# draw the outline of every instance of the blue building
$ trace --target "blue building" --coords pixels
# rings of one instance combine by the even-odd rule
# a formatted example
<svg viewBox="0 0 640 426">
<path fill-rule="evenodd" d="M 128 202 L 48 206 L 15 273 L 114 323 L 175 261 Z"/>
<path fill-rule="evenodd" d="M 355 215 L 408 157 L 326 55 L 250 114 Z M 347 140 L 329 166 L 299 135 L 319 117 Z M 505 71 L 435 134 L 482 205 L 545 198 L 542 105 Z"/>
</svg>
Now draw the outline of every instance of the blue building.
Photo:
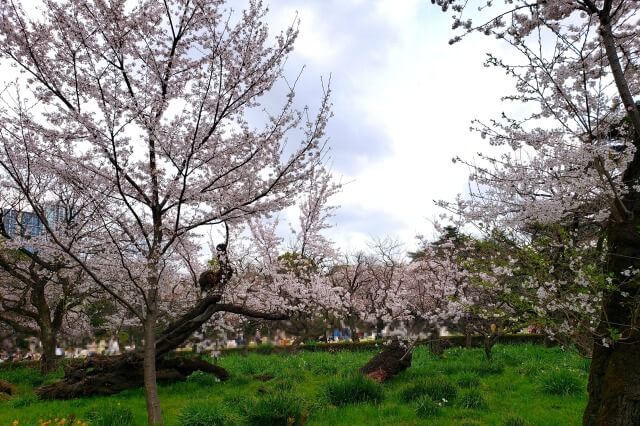
<svg viewBox="0 0 640 426">
<path fill-rule="evenodd" d="M 35 212 L 18 211 L 11 209 L 2 209 L 2 221 L 5 231 L 9 237 L 13 237 L 17 235 L 30 236 L 37 236 L 42 235 L 46 232 L 44 225 Z M 45 208 L 45 213 L 48 223 L 53 225 L 65 219 L 65 210 L 62 206 L 56 205 L 51 207 Z"/>
</svg>

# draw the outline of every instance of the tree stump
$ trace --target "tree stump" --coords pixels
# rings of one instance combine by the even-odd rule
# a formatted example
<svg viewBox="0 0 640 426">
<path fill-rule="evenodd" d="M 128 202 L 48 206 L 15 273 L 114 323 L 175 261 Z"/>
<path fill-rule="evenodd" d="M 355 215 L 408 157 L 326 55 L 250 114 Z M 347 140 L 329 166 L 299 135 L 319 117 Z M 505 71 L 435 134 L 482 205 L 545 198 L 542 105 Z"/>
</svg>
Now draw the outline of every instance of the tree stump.
<svg viewBox="0 0 640 426">
<path fill-rule="evenodd" d="M 360 369 L 361 373 L 380 383 L 381 383 L 405 370 L 411 366 L 412 355 L 408 348 L 401 345 L 400 341 L 394 340 Z"/>
<path fill-rule="evenodd" d="M 2 380 L 0 380 L 0 394 L 6 395 L 8 396 L 12 396 L 16 394 L 16 387 L 12 384 L 6 381 Z"/>
<path fill-rule="evenodd" d="M 41 387 L 35 391 L 41 399 L 68 399 L 93 395 L 111 395 L 126 389 L 142 386 L 144 382 L 142 357 L 138 354 L 127 354 L 122 356 L 114 357 L 95 356 L 87 359 L 82 362 L 65 366 L 65 374 L 62 380 L 52 384 Z M 159 360 L 157 366 L 157 381 L 184 381 L 192 372 L 199 371 L 212 374 L 222 381 L 228 378 L 227 370 L 197 358 L 171 358 Z"/>
</svg>

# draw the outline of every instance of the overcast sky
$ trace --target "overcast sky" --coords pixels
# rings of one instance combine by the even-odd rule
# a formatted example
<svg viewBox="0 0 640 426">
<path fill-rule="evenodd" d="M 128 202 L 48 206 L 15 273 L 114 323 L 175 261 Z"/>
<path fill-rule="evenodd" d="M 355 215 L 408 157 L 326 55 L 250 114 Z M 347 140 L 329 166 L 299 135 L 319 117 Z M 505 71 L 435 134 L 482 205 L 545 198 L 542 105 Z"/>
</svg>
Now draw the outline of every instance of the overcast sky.
<svg viewBox="0 0 640 426">
<path fill-rule="evenodd" d="M 390 236 L 402 240 L 411 248 L 416 234 L 433 235 L 431 222 L 442 212 L 432 204 L 435 199 L 453 200 L 457 194 L 466 192 L 468 170 L 450 160 L 457 155 L 469 158 L 487 147 L 478 135 L 469 131 L 471 119 L 495 117 L 503 109 L 499 97 L 509 92 L 512 86 L 499 70 L 484 68 L 483 63 L 487 51 L 498 52 L 502 46 L 490 38 L 478 35 L 452 46 L 447 43 L 452 35 L 450 18 L 427 0 L 271 0 L 269 19 L 271 31 L 284 29 L 298 13 L 300 20 L 300 35 L 287 66 L 287 77 L 292 78 L 306 65 L 297 93 L 301 102 L 313 105 L 321 94 L 320 77 L 331 77 L 335 115 L 327 128 L 334 174 L 346 183 L 343 192 L 333 201 L 340 205 L 330 237 L 342 248 L 362 247 L 369 238 Z"/>
</svg>

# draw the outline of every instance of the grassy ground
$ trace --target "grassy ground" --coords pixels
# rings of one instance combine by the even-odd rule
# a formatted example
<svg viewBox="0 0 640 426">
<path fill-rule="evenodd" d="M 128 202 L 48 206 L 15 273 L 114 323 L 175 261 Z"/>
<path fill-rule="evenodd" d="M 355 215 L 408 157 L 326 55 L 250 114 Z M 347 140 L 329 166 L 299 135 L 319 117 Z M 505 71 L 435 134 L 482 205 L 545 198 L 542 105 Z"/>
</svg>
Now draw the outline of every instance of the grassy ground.
<svg viewBox="0 0 640 426">
<path fill-rule="evenodd" d="M 160 386 L 160 397 L 167 425 L 201 426 L 222 424 L 253 425 L 301 424 L 322 425 L 579 425 L 586 400 L 586 386 L 588 363 L 575 354 L 552 348 L 530 345 L 498 345 L 494 350 L 494 362 L 486 363 L 481 350 L 456 348 L 446 351 L 444 359 L 435 359 L 423 347 L 415 350 L 412 368 L 381 386 L 352 374 L 372 356 L 374 352 L 302 353 L 295 355 L 228 355 L 218 362 L 232 374 L 230 381 L 217 383 L 207 376 L 195 374 L 186 382 Z M 11 425 L 17 420 L 19 425 L 41 425 L 40 419 L 66 419 L 64 424 L 59 420 L 57 425 L 68 424 L 70 418 L 81 419 L 89 425 L 145 425 L 145 404 L 142 389 L 126 391 L 112 397 L 99 397 L 50 402 L 38 401 L 33 394 L 33 387 L 56 378 L 56 374 L 42 378 L 36 370 L 20 369 L 0 372 L 0 378 L 16 384 L 20 392 L 12 400 L 0 401 L 0 426 Z"/>
</svg>

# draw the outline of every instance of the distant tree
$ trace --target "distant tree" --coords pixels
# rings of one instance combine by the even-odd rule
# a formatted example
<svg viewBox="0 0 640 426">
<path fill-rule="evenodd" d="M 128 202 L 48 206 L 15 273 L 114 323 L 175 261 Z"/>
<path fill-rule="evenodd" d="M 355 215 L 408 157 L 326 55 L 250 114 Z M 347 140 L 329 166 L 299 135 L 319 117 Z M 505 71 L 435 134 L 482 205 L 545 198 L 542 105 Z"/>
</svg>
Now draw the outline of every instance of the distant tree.
<svg viewBox="0 0 640 426">
<path fill-rule="evenodd" d="M 376 337 L 381 337 L 384 327 L 394 321 L 404 319 L 406 307 L 406 288 L 407 281 L 406 268 L 405 249 L 399 241 L 389 238 L 375 239 L 370 243 L 370 252 L 366 264 L 366 284 L 360 291 L 355 293 L 355 299 L 351 303 L 356 303 L 357 309 L 361 311 L 364 319 L 375 327 Z"/>
<path fill-rule="evenodd" d="M 462 244 L 467 237 L 462 234 L 457 226 L 449 225 L 445 225 L 440 231 L 440 235 L 436 241 L 427 244 L 431 245 L 436 246 L 443 244 L 449 245 L 452 243 L 458 246 Z M 409 258 L 414 261 L 418 260 L 425 255 L 424 251 L 420 250 L 413 252 L 408 252 Z M 424 244 L 425 242 L 424 238 L 420 236 L 421 243 Z M 437 227 L 440 228 L 439 224 Z"/>
<path fill-rule="evenodd" d="M 90 292 L 84 272 L 78 267 L 60 250 L 49 245 L 43 231 L 43 225 L 36 213 L 14 209 L 20 204 L 9 203 L 10 199 L 5 194 L 0 207 L 0 322 L 10 327 L 17 334 L 37 337 L 42 345 L 42 355 L 40 360 L 41 372 L 46 373 L 53 371 L 56 367 L 56 350 L 61 333 L 73 330 L 75 335 L 88 331 L 87 322 L 82 310 L 83 305 L 89 296 Z M 43 211 L 47 210 L 47 216 L 50 226 L 68 230 L 74 226 L 70 200 L 66 199 L 65 204 L 61 203 L 50 206 L 36 205 Z M 38 188 L 33 184 L 32 195 L 34 202 L 37 197 Z M 48 186 L 53 183 L 43 179 Z"/>
<path fill-rule="evenodd" d="M 373 329 L 378 337 L 382 336 L 383 330 L 388 326 L 410 318 L 406 316 L 408 272 L 404 246 L 396 240 L 389 238 L 371 240 L 367 250 L 363 250 L 352 253 L 345 253 L 336 258 L 335 262 L 329 274 L 329 279 L 338 287 L 342 289 L 344 296 L 342 319 L 353 329 L 359 326 L 364 328 Z"/>
<path fill-rule="evenodd" d="M 355 331 L 359 328 L 364 329 L 371 328 L 374 324 L 369 324 L 366 312 L 371 311 L 365 307 L 366 305 L 366 295 L 372 284 L 368 266 L 372 259 L 372 257 L 363 251 L 358 251 L 354 253 L 346 253 L 337 257 L 336 262 L 331 269 L 328 276 L 335 287 L 339 287 L 343 289 L 346 302 L 344 306 L 344 321 L 352 332 L 352 339 L 357 342 L 359 338 Z"/>
<path fill-rule="evenodd" d="M 26 336 L 33 336 L 38 338 L 42 346 L 42 355 L 40 360 L 41 372 L 46 373 L 55 370 L 57 364 L 55 351 L 62 332 L 69 329 L 70 322 L 78 326 L 86 323 L 80 308 L 86 296 L 83 290 L 83 279 L 81 271 L 53 265 L 43 266 L 31 258 L 26 257 L 18 259 L 4 252 L 0 257 L 0 321 L 11 328 L 16 333 Z"/>
<path fill-rule="evenodd" d="M 429 333 L 433 354 L 442 355 L 443 347 L 440 340 L 440 331 L 443 327 L 468 334 L 472 332 L 469 328 L 472 309 L 478 306 L 480 285 L 476 289 L 475 297 L 470 297 L 473 286 L 474 272 L 467 263 L 473 255 L 470 239 L 453 227 L 445 227 L 439 237 L 434 241 L 429 241 L 420 236 L 418 253 L 408 267 L 409 282 L 408 287 L 408 309 L 413 320 L 416 330 Z M 487 279 L 481 279 L 475 284 L 484 283 Z"/>
</svg>

